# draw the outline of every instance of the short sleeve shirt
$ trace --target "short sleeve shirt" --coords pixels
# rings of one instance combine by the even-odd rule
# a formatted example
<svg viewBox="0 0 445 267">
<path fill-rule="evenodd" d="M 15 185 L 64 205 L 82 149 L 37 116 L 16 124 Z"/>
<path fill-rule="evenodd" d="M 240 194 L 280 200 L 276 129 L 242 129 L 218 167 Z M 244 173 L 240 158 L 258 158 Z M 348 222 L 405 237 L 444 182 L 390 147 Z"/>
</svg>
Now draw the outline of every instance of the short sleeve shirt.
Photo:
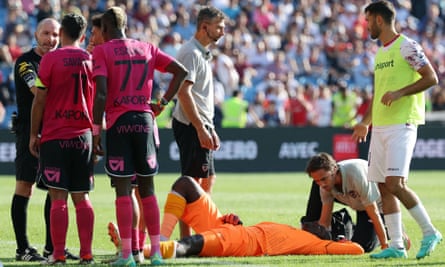
<svg viewBox="0 0 445 267">
<path fill-rule="evenodd" d="M 345 160 L 338 163 L 342 178 L 342 187 L 341 192 L 334 188 L 331 192 L 329 192 L 320 188 L 320 194 L 323 203 L 331 203 L 336 199 L 352 208 L 352 209 L 361 211 L 365 210 L 365 207 L 375 202 L 381 207 L 381 203 L 379 191 L 376 183 L 367 180 L 368 164 L 366 160 L 358 159 L 352 159 L 348 160 Z"/>
<path fill-rule="evenodd" d="M 42 125 L 42 133 L 41 142 L 57 139 L 70 139 L 83 134 L 92 127 L 92 113 L 93 99 L 95 94 L 94 85 L 92 79 L 92 62 L 91 55 L 84 50 L 76 47 L 63 47 L 45 54 L 42 58 L 39 70 L 39 80 L 47 89 L 47 95 L 44 115 Z"/>
<path fill-rule="evenodd" d="M 93 53 L 94 66 L 93 73 L 93 77 L 102 76 L 107 77 L 107 94 L 105 110 L 106 124 L 108 129 L 114 124 L 118 117 L 125 113 L 130 111 L 151 112 L 150 103 L 153 85 L 154 71 L 166 72 L 165 68 L 173 61 L 172 57 L 162 51 L 157 47 L 151 44 L 131 39 L 115 39 L 109 41 L 94 48 Z"/>
<path fill-rule="evenodd" d="M 213 77 L 211 63 L 210 65 L 211 57 L 210 52 L 206 49 L 194 38 L 185 43 L 178 52 L 177 56 L 177 60 L 183 64 L 189 72 L 185 80 L 192 82 L 193 84 L 191 92 L 201 119 L 206 125 L 213 126 L 214 108 L 214 98 Z M 190 121 L 182 110 L 182 102 L 179 100 L 173 114 L 173 117 L 184 124 L 189 125 Z"/>
</svg>

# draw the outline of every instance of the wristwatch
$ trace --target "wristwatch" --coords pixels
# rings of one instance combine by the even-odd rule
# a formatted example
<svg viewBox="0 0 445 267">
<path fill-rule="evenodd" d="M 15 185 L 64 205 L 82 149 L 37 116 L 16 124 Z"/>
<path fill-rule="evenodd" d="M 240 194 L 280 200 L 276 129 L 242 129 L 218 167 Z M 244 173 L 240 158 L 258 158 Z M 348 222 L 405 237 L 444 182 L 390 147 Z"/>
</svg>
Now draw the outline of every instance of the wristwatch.
<svg viewBox="0 0 445 267">
<path fill-rule="evenodd" d="M 159 103 L 160 103 L 161 106 L 165 106 L 168 105 L 169 101 L 168 101 L 163 97 L 162 97 Z"/>
</svg>

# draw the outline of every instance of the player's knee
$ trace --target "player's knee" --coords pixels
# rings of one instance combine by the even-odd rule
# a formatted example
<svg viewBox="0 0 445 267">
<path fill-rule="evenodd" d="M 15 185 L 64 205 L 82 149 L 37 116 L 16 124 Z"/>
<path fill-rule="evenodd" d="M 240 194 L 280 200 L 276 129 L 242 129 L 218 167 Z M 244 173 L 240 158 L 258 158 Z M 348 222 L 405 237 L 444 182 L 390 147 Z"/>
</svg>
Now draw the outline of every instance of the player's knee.
<svg viewBox="0 0 445 267">
<path fill-rule="evenodd" d="M 188 182 L 188 176 L 181 176 L 173 183 L 172 187 L 172 191 L 173 190 L 177 192 L 183 191 L 183 187 L 184 188 L 187 186 Z"/>
<path fill-rule="evenodd" d="M 172 187 L 172 190 L 184 196 L 188 195 L 192 190 L 198 186 L 200 186 L 194 181 L 192 177 L 183 175 L 176 180 Z"/>
<path fill-rule="evenodd" d="M 15 189 L 15 194 L 20 196 L 29 198 L 32 196 L 34 185 L 34 183 L 32 183 L 24 181 L 17 181 Z"/>
<path fill-rule="evenodd" d="M 406 192 L 406 186 L 396 183 L 394 184 L 389 184 L 387 187 L 388 192 L 389 192 L 393 195 L 398 196 L 404 192 L 405 190 Z"/>
<path fill-rule="evenodd" d="M 202 194 L 204 193 L 200 186 L 192 177 L 188 176 L 181 176 L 175 183 L 172 188 L 172 190 L 180 194 L 181 195 L 185 198 L 187 203 L 191 203 L 194 202 L 199 199 Z"/>
</svg>

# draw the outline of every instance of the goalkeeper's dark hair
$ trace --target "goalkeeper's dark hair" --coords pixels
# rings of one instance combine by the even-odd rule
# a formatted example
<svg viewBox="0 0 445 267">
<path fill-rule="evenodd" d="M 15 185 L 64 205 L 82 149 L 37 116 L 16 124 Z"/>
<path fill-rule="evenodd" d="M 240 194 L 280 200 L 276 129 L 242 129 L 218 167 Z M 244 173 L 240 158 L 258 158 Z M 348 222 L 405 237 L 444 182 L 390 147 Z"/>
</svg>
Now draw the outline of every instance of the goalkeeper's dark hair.
<svg viewBox="0 0 445 267">
<path fill-rule="evenodd" d="M 332 171 L 336 169 L 337 163 L 333 157 L 330 154 L 323 152 L 320 153 L 312 157 L 308 162 L 305 170 L 308 175 L 313 172 L 317 171 L 321 169 L 328 171 Z"/>
<path fill-rule="evenodd" d="M 62 19 L 61 23 L 61 27 L 63 31 L 68 37 L 74 41 L 80 39 L 81 36 L 85 33 L 87 26 L 87 22 L 85 18 L 82 15 L 74 13 L 70 13 L 66 15 Z"/>
</svg>

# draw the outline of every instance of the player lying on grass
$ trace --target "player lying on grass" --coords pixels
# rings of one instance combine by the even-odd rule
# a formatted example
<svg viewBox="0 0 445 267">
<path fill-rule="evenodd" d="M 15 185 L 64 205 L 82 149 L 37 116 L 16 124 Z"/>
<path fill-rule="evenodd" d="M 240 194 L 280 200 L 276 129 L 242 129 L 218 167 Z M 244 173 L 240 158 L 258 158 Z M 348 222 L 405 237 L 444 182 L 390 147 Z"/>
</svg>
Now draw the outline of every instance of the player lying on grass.
<svg viewBox="0 0 445 267">
<path fill-rule="evenodd" d="M 201 188 L 195 180 L 187 176 L 182 176 L 172 185 L 172 190 L 168 195 L 164 210 L 164 217 L 161 229 L 161 234 L 165 240 L 170 238 L 173 229 L 180 219 L 192 227 L 196 234 L 177 241 L 161 241 L 161 255 L 165 258 L 194 256 L 192 255 L 215 257 L 232 256 L 297 255 L 345 254 L 356 255 L 363 254 L 364 250 L 359 244 L 352 242 L 338 242 L 327 240 L 322 240 L 312 234 L 288 225 L 270 222 L 264 222 L 251 226 L 243 226 L 237 215 L 232 214 L 222 215 L 215 204 Z M 116 232 L 109 232 L 116 245 L 118 237 Z M 150 245 L 145 245 L 143 254 L 150 255 Z"/>
<path fill-rule="evenodd" d="M 169 238 L 178 220 L 183 221 L 192 227 L 196 234 L 177 241 L 167 241 L 161 242 L 161 253 L 163 258 L 184 257 L 196 255 L 214 257 L 235 256 L 292 255 L 290 254 L 307 255 L 336 254 L 349 254 L 354 255 L 363 254 L 364 250 L 359 244 L 352 242 L 339 242 L 322 240 L 312 234 L 288 225 L 270 222 L 264 222 L 251 226 L 243 226 L 236 215 L 230 214 L 222 216 L 216 206 L 195 180 L 187 176 L 182 176 L 172 185 L 172 190 L 168 195 L 164 210 L 164 215 L 161 232 L 164 238 Z M 143 254 L 150 255 L 150 245 L 145 245 Z"/>
</svg>

